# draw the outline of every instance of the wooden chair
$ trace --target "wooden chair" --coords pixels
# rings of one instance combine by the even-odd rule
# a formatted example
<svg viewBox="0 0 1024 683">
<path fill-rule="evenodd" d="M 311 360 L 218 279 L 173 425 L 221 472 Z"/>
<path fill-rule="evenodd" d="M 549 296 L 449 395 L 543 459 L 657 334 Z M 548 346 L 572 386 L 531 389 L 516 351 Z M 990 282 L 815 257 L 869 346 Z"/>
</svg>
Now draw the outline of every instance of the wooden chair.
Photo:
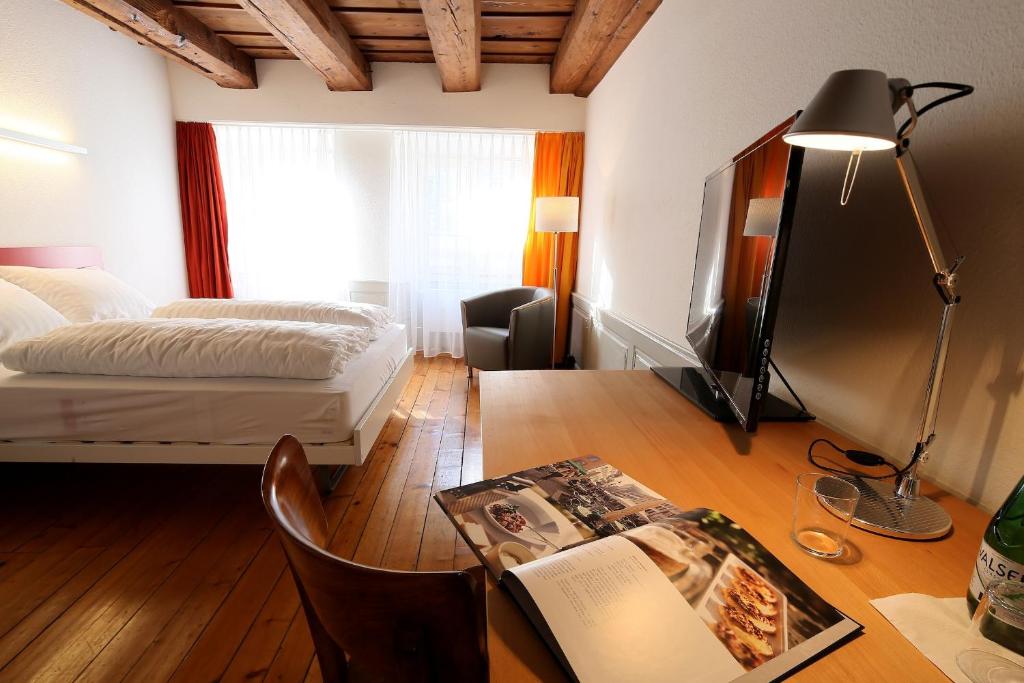
<svg viewBox="0 0 1024 683">
<path fill-rule="evenodd" d="M 310 628 L 324 681 L 485 681 L 488 676 L 484 568 L 480 565 L 467 571 L 409 572 L 373 568 L 339 558 L 326 551 L 327 527 L 325 514 L 301 443 L 288 434 L 275 445 L 263 472 L 262 489 L 263 501 L 284 547 Z"/>
</svg>

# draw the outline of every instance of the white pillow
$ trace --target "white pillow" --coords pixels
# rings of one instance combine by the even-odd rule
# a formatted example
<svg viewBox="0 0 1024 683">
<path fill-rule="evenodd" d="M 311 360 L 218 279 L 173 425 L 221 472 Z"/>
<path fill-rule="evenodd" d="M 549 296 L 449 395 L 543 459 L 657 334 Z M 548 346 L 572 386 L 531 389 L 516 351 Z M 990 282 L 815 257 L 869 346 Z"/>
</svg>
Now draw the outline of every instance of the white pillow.
<svg viewBox="0 0 1024 683">
<path fill-rule="evenodd" d="M 87 322 L 116 318 L 144 318 L 149 316 L 154 306 L 144 295 L 107 272 L 94 268 L 39 268 L 20 266 L 0 266 L 0 278 L 29 291 L 72 322 Z"/>
<path fill-rule="evenodd" d="M 26 290 L 0 279 L 0 350 L 20 340 L 44 335 L 55 328 L 70 324 L 67 319 L 47 304 Z"/>
</svg>

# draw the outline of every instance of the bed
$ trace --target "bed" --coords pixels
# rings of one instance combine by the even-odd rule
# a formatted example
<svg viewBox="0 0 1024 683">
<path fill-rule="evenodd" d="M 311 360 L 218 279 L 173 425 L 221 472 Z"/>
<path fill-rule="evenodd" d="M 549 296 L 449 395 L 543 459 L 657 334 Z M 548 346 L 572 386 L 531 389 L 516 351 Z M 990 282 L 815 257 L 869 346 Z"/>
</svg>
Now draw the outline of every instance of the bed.
<svg viewBox="0 0 1024 683">
<path fill-rule="evenodd" d="M 413 359 L 403 325 L 390 325 L 364 352 L 350 361 L 341 373 L 324 380 L 275 379 L 254 377 L 172 378 L 17 373 L 0 365 L 0 461 L 262 464 L 275 441 L 287 432 L 303 441 L 311 464 L 334 465 L 360 464 L 365 460 L 412 373 Z M 0 248 L 0 264 L 74 268 L 100 265 L 99 250 L 81 247 L 40 247 L 36 248 Z"/>
</svg>

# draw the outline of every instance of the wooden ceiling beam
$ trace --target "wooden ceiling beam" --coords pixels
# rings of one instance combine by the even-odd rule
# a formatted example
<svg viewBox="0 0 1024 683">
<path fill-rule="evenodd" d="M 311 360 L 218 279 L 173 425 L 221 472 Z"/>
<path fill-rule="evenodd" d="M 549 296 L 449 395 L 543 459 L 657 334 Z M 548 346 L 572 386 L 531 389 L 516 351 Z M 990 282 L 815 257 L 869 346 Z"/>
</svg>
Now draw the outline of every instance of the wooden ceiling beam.
<svg viewBox="0 0 1024 683">
<path fill-rule="evenodd" d="M 550 89 L 552 93 L 586 96 L 593 90 L 660 4 L 662 0 L 578 0 L 575 10 L 565 30 L 551 69 Z"/>
<path fill-rule="evenodd" d="M 588 72 L 574 92 L 578 97 L 588 97 L 604 77 L 661 4 L 662 0 L 637 0 L 632 6 L 604 49 L 600 53 Z"/>
<path fill-rule="evenodd" d="M 422 11 L 389 12 L 381 10 L 356 11 L 335 9 L 334 13 L 353 40 L 361 38 L 429 38 Z M 562 13 L 530 15 L 518 13 L 514 14 L 483 14 L 481 21 L 482 39 L 552 40 L 560 41 L 570 17 Z M 266 34 L 265 26 L 241 7 L 218 4 L 187 4 L 180 7 L 191 13 L 216 32 L 222 34 Z"/>
<path fill-rule="evenodd" d="M 576 0 L 481 0 L 481 8 L 483 12 L 506 13 L 537 14 L 557 12 L 571 13 Z M 345 10 L 349 9 L 362 10 L 380 9 L 385 11 L 392 10 L 420 10 L 419 0 L 328 0 L 328 4 L 336 9 Z"/>
<path fill-rule="evenodd" d="M 163 55 L 183 64 L 227 88 L 251 89 L 257 87 L 257 78 L 253 59 L 229 43 L 188 12 L 173 5 L 170 0 L 63 0 L 64 3 L 98 20 L 115 30 L 160 51 Z"/>
<path fill-rule="evenodd" d="M 301 60 L 324 77 L 329 89 L 333 91 L 363 91 L 372 90 L 372 82 L 369 65 L 363 54 L 355 44 L 325 0 L 239 0 L 242 6 Z"/>
<path fill-rule="evenodd" d="M 419 0 L 421 6 L 435 61 L 440 72 L 443 92 L 464 92 L 479 91 L 481 87 L 481 17 L 480 0 Z"/>
</svg>

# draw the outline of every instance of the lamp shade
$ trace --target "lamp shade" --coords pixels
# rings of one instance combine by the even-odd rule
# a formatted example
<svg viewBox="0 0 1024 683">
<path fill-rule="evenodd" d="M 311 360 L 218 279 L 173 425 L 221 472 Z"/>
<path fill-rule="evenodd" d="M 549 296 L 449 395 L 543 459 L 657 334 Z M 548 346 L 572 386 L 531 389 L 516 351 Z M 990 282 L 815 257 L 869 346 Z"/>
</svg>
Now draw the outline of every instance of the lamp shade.
<svg viewBox="0 0 1024 683">
<path fill-rule="evenodd" d="M 781 212 L 782 198 L 758 198 L 750 200 L 748 207 L 746 220 L 742 236 L 749 237 L 776 236 Z"/>
<path fill-rule="evenodd" d="M 811 148 L 850 151 L 891 149 L 897 144 L 892 105 L 892 95 L 886 75 L 877 70 L 855 69 L 833 72 L 783 138 L 787 143 Z"/>
<path fill-rule="evenodd" d="M 579 197 L 542 197 L 536 199 L 535 214 L 535 232 L 577 232 L 579 220 Z"/>
</svg>

